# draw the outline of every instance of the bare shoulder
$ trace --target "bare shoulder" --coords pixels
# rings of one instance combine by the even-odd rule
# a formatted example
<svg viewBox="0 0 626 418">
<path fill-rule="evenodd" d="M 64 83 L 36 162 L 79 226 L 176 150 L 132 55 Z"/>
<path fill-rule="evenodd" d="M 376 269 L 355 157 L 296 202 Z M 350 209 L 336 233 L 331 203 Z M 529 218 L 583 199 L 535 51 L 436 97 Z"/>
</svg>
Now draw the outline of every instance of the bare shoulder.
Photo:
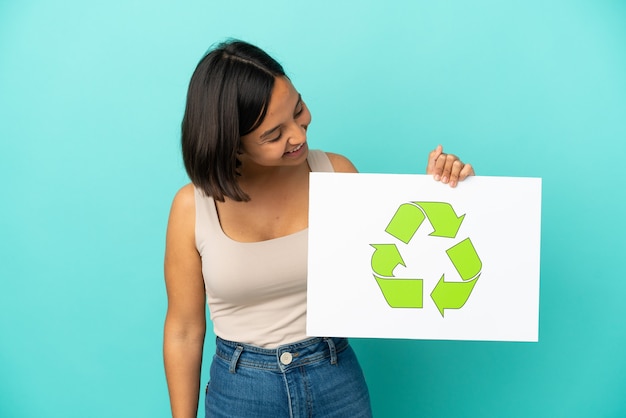
<svg viewBox="0 0 626 418">
<path fill-rule="evenodd" d="M 189 183 L 178 190 L 173 200 L 172 207 L 172 212 L 176 211 L 177 212 L 182 211 L 187 212 L 191 210 L 195 210 L 195 192 L 193 184 Z"/>
<path fill-rule="evenodd" d="M 354 165 L 349 159 L 342 155 L 333 153 L 326 153 L 335 171 L 341 173 L 357 173 L 358 171 Z"/>
<path fill-rule="evenodd" d="M 195 238 L 195 191 L 192 183 L 182 187 L 176 194 L 172 203 L 167 229 L 164 262 L 165 281 L 168 298 L 168 307 L 166 324 L 171 335 L 178 336 L 188 331 L 190 326 L 198 330 L 198 333 L 203 333 L 205 324 L 204 292 L 201 259 L 196 247 Z"/>
<path fill-rule="evenodd" d="M 176 193 L 171 206 L 168 224 L 168 239 L 174 237 L 178 240 L 185 236 L 188 239 L 194 235 L 195 215 L 195 193 L 193 184 L 190 183 L 184 186 Z"/>
</svg>

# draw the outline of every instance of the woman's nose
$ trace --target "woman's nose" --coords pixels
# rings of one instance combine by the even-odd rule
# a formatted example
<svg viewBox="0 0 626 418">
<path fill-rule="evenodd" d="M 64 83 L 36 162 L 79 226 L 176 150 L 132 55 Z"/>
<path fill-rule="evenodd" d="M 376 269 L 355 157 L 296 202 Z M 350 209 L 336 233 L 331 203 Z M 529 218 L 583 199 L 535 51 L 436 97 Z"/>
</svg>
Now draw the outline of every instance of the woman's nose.
<svg viewBox="0 0 626 418">
<path fill-rule="evenodd" d="M 289 143 L 296 145 L 300 144 L 306 140 L 306 134 L 308 126 L 306 125 L 294 124 L 294 128 L 289 138 Z"/>
</svg>

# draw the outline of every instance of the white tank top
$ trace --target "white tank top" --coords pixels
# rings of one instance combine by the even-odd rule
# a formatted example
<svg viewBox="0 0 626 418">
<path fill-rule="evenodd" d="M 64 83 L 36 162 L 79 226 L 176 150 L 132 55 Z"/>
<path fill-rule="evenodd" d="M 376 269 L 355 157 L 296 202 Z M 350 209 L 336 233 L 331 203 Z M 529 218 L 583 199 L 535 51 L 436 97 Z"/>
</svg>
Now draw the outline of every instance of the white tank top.
<svg viewBox="0 0 626 418">
<path fill-rule="evenodd" d="M 226 235 L 221 228 L 214 200 L 195 188 L 196 219 L 195 226 L 196 247 L 202 259 L 202 271 L 214 333 L 223 339 L 270 348 L 306 339 L 306 296 L 308 228 L 286 236 L 260 242 L 244 243 L 233 240 Z M 318 150 L 310 150 L 307 159 L 311 171 L 334 171 L 326 154 Z"/>
</svg>

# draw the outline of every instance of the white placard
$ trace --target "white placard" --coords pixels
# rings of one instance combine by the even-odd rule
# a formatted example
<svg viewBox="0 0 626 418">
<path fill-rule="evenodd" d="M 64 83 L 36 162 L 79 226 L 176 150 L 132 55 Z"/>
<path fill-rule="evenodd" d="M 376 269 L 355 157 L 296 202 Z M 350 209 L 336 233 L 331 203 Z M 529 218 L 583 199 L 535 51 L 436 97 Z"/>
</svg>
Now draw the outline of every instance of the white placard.
<svg viewBox="0 0 626 418">
<path fill-rule="evenodd" d="M 307 334 L 313 336 L 465 340 L 538 341 L 541 197 L 541 178 L 470 177 L 453 189 L 424 175 L 321 173 L 313 172 L 310 179 Z"/>
</svg>

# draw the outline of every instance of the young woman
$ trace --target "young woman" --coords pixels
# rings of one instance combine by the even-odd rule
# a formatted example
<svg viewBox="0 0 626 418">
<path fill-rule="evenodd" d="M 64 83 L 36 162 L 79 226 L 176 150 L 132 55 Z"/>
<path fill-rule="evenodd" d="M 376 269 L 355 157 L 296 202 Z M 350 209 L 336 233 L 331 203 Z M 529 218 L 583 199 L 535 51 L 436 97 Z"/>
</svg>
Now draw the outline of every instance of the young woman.
<svg viewBox="0 0 626 418">
<path fill-rule="evenodd" d="M 314 171 L 356 172 L 352 163 L 341 155 L 308 150 L 307 129 L 312 117 L 303 99 L 277 62 L 257 47 L 240 41 L 230 41 L 212 49 L 199 63 L 191 79 L 182 127 L 182 147 L 185 166 L 192 183 L 183 187 L 174 197 L 167 230 L 165 269 L 168 304 L 164 333 L 164 359 L 172 412 L 175 418 L 196 417 L 199 394 L 202 353 L 206 325 L 205 306 L 207 301 L 217 340 L 205 399 L 206 417 L 343 417 L 371 417 L 368 392 L 361 369 L 347 340 L 342 338 L 308 337 L 305 332 L 309 172 Z M 440 145 L 428 157 L 427 172 L 452 187 L 474 172 L 472 167 L 450 154 L 444 154 Z"/>
</svg>

